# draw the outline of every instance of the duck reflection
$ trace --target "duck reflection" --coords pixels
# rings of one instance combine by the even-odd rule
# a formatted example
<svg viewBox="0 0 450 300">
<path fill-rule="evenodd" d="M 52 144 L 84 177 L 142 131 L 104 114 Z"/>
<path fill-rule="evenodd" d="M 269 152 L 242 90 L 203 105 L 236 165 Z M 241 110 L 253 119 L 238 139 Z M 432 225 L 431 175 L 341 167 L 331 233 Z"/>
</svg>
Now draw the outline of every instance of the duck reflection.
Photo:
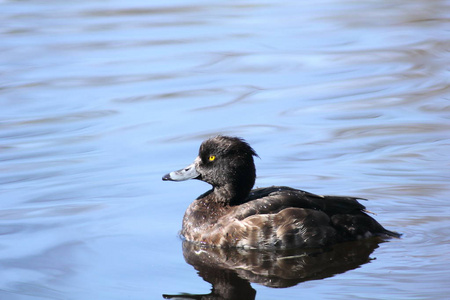
<svg viewBox="0 0 450 300">
<path fill-rule="evenodd" d="M 244 300 L 255 299 L 256 291 L 252 288 L 250 283 L 255 283 L 274 288 L 281 288 L 293 286 L 301 282 L 325 278 L 354 269 L 372 260 L 369 255 L 384 241 L 377 238 L 337 244 L 325 249 L 296 249 L 271 251 L 265 250 L 247 250 L 234 248 L 230 249 L 218 248 L 208 248 L 185 241 L 183 243 L 183 252 L 186 262 L 193 266 L 204 280 L 212 284 L 212 291 L 208 294 L 196 294 L 162 295 L 166 299 L 197 299 L 206 300 L 231 299 L 235 300 L 240 299 Z"/>
</svg>

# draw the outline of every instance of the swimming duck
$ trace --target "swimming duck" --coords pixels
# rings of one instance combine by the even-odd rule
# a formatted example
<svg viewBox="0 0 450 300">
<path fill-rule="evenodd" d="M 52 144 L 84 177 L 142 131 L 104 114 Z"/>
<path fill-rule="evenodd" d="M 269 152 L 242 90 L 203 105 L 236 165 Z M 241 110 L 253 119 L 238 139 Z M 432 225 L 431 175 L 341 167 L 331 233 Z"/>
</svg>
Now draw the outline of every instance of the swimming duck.
<svg viewBox="0 0 450 300">
<path fill-rule="evenodd" d="M 257 155 L 251 146 L 241 138 L 226 136 L 217 136 L 206 140 L 201 144 L 198 156 L 192 164 L 180 170 L 168 173 L 161 178 L 166 181 L 182 181 L 190 179 L 197 179 L 211 184 L 212 188 L 192 202 L 186 211 L 183 220 L 181 234 L 187 241 L 217 247 L 238 247 L 248 249 L 266 249 L 311 248 L 327 246 L 335 243 L 366 238 L 373 236 L 390 237 L 400 237 L 399 233 L 387 230 L 368 214 L 363 205 L 358 202 L 361 198 L 338 196 L 323 196 L 284 186 L 276 186 L 252 189 L 255 182 L 256 172 L 253 157 Z"/>
</svg>

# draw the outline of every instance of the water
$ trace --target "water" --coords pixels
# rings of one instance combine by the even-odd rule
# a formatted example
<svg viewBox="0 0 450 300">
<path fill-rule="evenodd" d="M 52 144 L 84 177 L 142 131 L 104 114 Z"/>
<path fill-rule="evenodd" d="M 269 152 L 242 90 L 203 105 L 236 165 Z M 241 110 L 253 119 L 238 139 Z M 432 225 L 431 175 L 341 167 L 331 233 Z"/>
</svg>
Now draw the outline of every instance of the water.
<svg viewBox="0 0 450 300">
<path fill-rule="evenodd" d="M 352 266 L 341 266 L 335 270 L 321 270 L 318 276 L 303 276 L 284 288 L 273 288 L 241 272 L 230 271 L 212 262 L 205 267 L 228 274 L 250 299 L 256 292 L 256 299 L 438 299 L 447 298 L 450 256 L 449 192 L 450 110 L 449 1 L 362 1 L 335 0 L 308 2 L 263 0 L 232 2 L 210 1 L 0 1 L 0 62 L 0 297 L 6 299 L 162 299 L 162 295 L 209 294 L 212 287 L 185 261 L 179 231 L 184 210 L 192 200 L 209 187 L 198 181 L 179 183 L 161 182 L 161 175 L 191 163 L 203 138 L 220 133 L 246 137 L 262 159 L 256 161 L 258 173 L 257 186 L 287 185 L 322 194 L 352 195 L 371 199 L 364 203 L 387 228 L 404 233 L 402 239 L 371 246 Z M 342 245 L 316 259 L 335 255 L 348 248 Z M 323 265 L 314 260 L 306 266 L 317 269 Z M 223 291 L 234 289 L 231 281 Z"/>
</svg>

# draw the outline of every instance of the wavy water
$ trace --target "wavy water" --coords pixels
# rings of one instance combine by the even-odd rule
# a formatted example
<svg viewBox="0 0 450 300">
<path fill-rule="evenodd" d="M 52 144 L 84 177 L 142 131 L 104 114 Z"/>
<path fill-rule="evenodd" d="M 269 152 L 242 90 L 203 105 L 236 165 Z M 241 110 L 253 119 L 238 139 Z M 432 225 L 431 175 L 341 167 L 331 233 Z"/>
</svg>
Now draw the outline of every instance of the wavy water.
<svg viewBox="0 0 450 300">
<path fill-rule="evenodd" d="M 352 195 L 370 199 L 365 204 L 387 228 L 404 233 L 403 238 L 378 245 L 359 264 L 318 277 L 303 277 L 290 287 L 274 289 L 226 269 L 258 299 L 351 299 L 444 299 L 448 294 L 449 228 L 450 77 L 449 0 L 375 1 L 322 0 L 313 2 L 259 0 L 235 2 L 201 1 L 72 1 L 16 1 L 0 0 L 0 192 L 0 295 L 2 299 L 162 299 L 162 295 L 210 294 L 211 285 L 198 276 L 194 267 L 185 262 L 178 233 L 185 207 L 209 186 L 199 182 L 169 183 L 160 181 L 163 174 L 191 163 L 203 138 L 220 133 L 245 137 L 259 154 L 257 186 L 287 185 L 322 194 Z"/>
</svg>

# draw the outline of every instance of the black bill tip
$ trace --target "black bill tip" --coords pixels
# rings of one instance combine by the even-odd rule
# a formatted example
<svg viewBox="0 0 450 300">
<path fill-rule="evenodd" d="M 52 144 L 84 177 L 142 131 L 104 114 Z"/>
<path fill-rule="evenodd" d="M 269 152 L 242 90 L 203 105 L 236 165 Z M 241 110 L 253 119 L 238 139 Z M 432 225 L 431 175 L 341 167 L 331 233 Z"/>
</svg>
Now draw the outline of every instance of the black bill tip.
<svg viewBox="0 0 450 300">
<path fill-rule="evenodd" d="M 167 174 L 162 177 L 163 182 L 164 181 L 172 181 L 173 180 L 170 175 L 170 173 Z"/>
</svg>

